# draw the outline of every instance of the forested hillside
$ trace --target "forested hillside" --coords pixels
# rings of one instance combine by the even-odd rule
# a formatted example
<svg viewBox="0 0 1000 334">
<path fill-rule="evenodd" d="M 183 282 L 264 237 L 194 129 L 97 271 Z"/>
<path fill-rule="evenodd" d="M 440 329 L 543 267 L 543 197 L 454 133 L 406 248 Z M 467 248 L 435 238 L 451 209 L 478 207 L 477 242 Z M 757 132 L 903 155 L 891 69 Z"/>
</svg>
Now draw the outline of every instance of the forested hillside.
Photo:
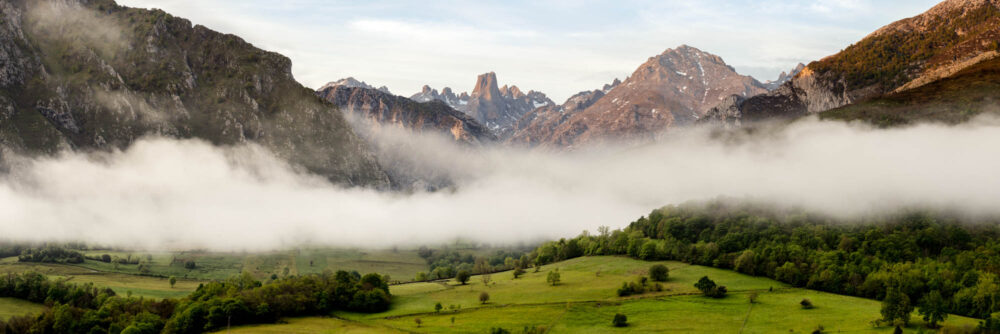
<svg viewBox="0 0 1000 334">
<path fill-rule="evenodd" d="M 837 219 L 797 210 L 781 210 L 753 204 L 737 204 L 719 200 L 708 203 L 663 207 L 633 222 L 623 230 L 610 231 L 603 227 L 598 235 L 584 235 L 545 244 L 531 254 L 539 264 L 586 255 L 609 255 L 620 254 L 647 260 L 674 260 L 729 269 L 757 276 L 765 276 L 800 287 L 883 300 L 890 291 L 904 293 L 910 305 L 921 305 L 927 296 L 941 294 L 941 303 L 948 312 L 987 319 L 1000 309 L 1000 231 L 995 220 L 971 220 L 944 213 L 917 211 L 850 220 Z"/>
</svg>

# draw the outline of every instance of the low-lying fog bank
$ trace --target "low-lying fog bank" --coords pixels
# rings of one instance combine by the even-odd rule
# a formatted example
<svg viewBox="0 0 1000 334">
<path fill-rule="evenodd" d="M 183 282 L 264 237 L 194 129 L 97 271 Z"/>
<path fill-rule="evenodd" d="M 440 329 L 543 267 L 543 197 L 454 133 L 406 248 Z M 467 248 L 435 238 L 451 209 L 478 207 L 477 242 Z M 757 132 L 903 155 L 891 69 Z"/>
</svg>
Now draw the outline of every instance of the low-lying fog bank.
<svg viewBox="0 0 1000 334">
<path fill-rule="evenodd" d="M 499 147 L 484 149 L 461 148 L 433 137 L 382 133 L 381 144 L 417 175 L 454 180 L 454 188 L 437 192 L 395 193 L 337 187 L 282 162 L 258 146 L 216 147 L 201 141 L 146 138 L 123 152 L 70 154 L 34 159 L 7 156 L 7 173 L 0 177 L 0 236 L 15 241 L 82 241 L 124 247 L 151 248 L 200 248 L 216 250 L 263 250 L 304 244 L 366 247 L 445 242 L 460 237 L 494 244 L 570 236 L 605 225 L 619 227 L 657 207 L 667 204 L 725 196 L 748 197 L 848 216 L 918 205 L 950 207 L 976 214 L 1000 214 L 1000 121 L 985 118 L 960 126 L 923 125 L 901 129 L 875 130 L 864 126 L 811 120 L 750 135 L 725 135 L 723 139 L 706 129 L 676 130 L 656 144 L 627 148 L 612 147 L 567 153 L 538 152 Z"/>
</svg>

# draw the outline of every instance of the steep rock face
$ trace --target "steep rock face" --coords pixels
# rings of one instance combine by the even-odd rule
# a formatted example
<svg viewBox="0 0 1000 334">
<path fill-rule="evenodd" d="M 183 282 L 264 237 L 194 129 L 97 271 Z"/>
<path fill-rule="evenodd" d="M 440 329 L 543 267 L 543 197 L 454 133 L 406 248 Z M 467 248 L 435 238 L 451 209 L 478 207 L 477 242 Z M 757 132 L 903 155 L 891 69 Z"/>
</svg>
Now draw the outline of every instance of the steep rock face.
<svg viewBox="0 0 1000 334">
<path fill-rule="evenodd" d="M 739 74 L 719 57 L 686 45 L 673 49 L 669 49 L 641 65 L 632 75 L 585 108 L 559 116 L 560 122 L 529 122 L 525 127 L 519 128 L 511 142 L 563 147 L 610 139 L 632 141 L 648 140 L 670 127 L 692 124 L 704 115 L 707 110 L 730 95 L 751 96 L 767 92 L 766 88 L 753 78 Z"/>
<path fill-rule="evenodd" d="M 948 0 L 917 16 L 895 22 L 877 30 L 839 53 L 811 63 L 790 81 L 784 84 L 789 89 L 781 89 L 734 104 L 723 105 L 709 112 L 709 119 L 734 124 L 733 117 L 764 119 L 764 114 L 785 117 L 821 112 L 890 93 L 912 89 L 960 71 L 979 62 L 991 59 L 1000 48 L 1000 0 Z M 788 103 L 773 103 L 779 101 Z"/>
<path fill-rule="evenodd" d="M 462 93 L 456 96 L 449 88 L 445 88 L 439 93 L 426 85 L 420 93 L 414 94 L 411 99 L 420 102 L 433 100 L 441 100 L 453 108 L 470 115 L 493 131 L 501 138 L 509 137 L 521 117 L 537 108 L 549 105 L 556 105 L 544 93 L 533 91 L 523 92 L 516 86 L 499 86 L 495 72 L 489 72 L 478 76 L 477 81 L 471 93 Z"/>
<path fill-rule="evenodd" d="M 289 59 L 278 54 L 259 50 L 236 36 L 218 33 L 163 12 L 122 7 L 110 0 L 16 0 L 1 2 L 0 40 L 0 146 L 26 154 L 49 153 L 63 148 L 92 149 L 124 148 L 143 136 L 154 135 L 178 138 L 198 138 L 217 144 L 259 143 L 293 163 L 325 176 L 335 182 L 348 185 L 388 187 L 389 180 L 363 141 L 355 135 L 341 113 L 294 80 Z"/>
<path fill-rule="evenodd" d="M 1000 99 L 1000 58 L 995 57 L 971 66 L 944 78 L 927 83 L 915 88 L 889 94 L 820 113 L 820 118 L 850 121 L 862 121 L 881 127 L 886 127 L 910 124 L 921 122 L 936 122 L 954 124 L 965 122 L 982 113 L 1000 113 L 997 103 Z"/>
<path fill-rule="evenodd" d="M 316 93 L 322 98 L 340 107 L 342 111 L 349 112 L 366 121 L 365 125 L 373 127 L 375 131 L 384 126 L 389 126 L 421 132 L 437 133 L 444 134 L 458 142 L 469 144 L 483 144 L 493 142 L 497 139 L 492 132 L 464 113 L 455 110 L 443 102 L 438 100 L 427 102 L 417 102 L 404 97 L 392 95 L 379 90 L 345 85 L 327 85 Z"/>
</svg>

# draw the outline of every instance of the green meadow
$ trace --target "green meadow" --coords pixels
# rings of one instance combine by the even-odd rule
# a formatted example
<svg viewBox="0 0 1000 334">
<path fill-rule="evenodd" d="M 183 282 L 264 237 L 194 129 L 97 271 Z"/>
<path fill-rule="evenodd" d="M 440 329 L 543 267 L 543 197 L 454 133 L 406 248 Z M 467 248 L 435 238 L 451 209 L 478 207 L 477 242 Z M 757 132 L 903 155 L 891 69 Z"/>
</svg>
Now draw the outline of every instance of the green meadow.
<svg viewBox="0 0 1000 334">
<path fill-rule="evenodd" d="M 376 314 L 339 312 L 327 317 L 288 319 L 289 323 L 235 328 L 234 333 L 326 332 L 373 333 L 411 332 L 422 333 L 486 333 L 495 328 L 502 328 L 519 334 L 527 329 L 551 333 L 598 333 L 621 332 L 652 333 L 662 332 L 703 333 L 811 333 L 821 326 L 827 333 L 892 333 L 893 327 L 875 327 L 872 322 L 879 318 L 880 302 L 871 300 L 791 287 L 770 279 L 745 275 L 730 271 L 675 262 L 645 262 L 622 257 L 584 257 L 542 267 L 537 274 L 532 267 L 522 278 L 513 279 L 511 271 L 491 274 L 485 285 L 482 276 L 473 276 L 465 286 L 452 281 L 411 283 L 391 286 L 394 303 L 389 311 Z M 670 267 L 670 279 L 663 284 L 663 291 L 619 298 L 615 291 L 626 281 L 634 281 L 656 263 L 662 263 Z M 727 287 L 730 292 L 726 298 L 714 299 L 701 296 L 693 284 L 704 275 Z M 949 329 L 974 328 L 979 320 L 951 315 L 944 324 Z M 612 327 L 611 320 L 616 313 L 626 314 L 629 326 L 621 328 Z M 905 332 L 934 332 L 925 328 L 915 313 L 911 325 Z M 560 272 L 561 282 L 553 287 L 545 281 L 549 271 Z M 801 299 L 810 299 L 816 307 L 803 310 Z M 487 303 L 481 303 L 478 298 L 483 291 L 491 295 Z M 757 301 L 751 305 L 748 296 L 757 293 Z M 439 313 L 434 310 L 438 302 L 444 307 Z"/>
<path fill-rule="evenodd" d="M 518 334 L 530 330 L 547 333 L 672 332 L 727 333 L 811 333 L 822 326 L 825 333 L 891 333 L 893 328 L 873 326 L 873 320 L 879 319 L 880 302 L 792 287 L 770 279 L 745 275 L 731 271 L 676 262 L 651 262 L 609 256 L 579 258 L 527 270 L 520 278 L 514 279 L 511 271 L 473 277 L 465 285 L 449 280 L 391 285 L 393 300 L 391 310 L 375 314 L 339 312 L 327 316 L 283 319 L 281 323 L 231 328 L 231 333 L 486 333 L 498 327 Z M 14 258 L 0 259 L 0 272 L 34 271 L 69 281 L 109 287 L 119 293 L 150 298 L 178 298 L 187 295 L 205 281 L 222 277 L 231 271 L 246 270 L 259 277 L 281 274 L 285 267 L 290 268 L 288 274 L 303 274 L 335 268 L 360 268 L 352 270 L 396 273 L 398 278 L 427 268 L 412 251 L 301 251 L 249 255 L 197 253 L 153 254 L 153 264 L 164 263 L 155 273 L 164 275 L 182 273 L 173 269 L 174 257 L 193 257 L 206 267 L 193 269 L 172 288 L 164 277 L 129 274 L 122 264 L 116 271 L 112 264 L 89 260 L 80 265 L 20 263 Z M 658 263 L 666 265 L 670 270 L 669 279 L 662 283 L 662 291 L 619 298 L 616 292 L 621 285 L 647 275 L 648 267 Z M 9 298 L 0 298 L 0 318 L 40 312 L 44 306 Z M 730 290 L 726 298 L 714 299 L 702 296 L 693 284 L 704 275 Z M 979 320 L 952 315 L 943 324 L 950 330 L 975 327 Z M 915 313 L 907 333 L 934 332 L 925 328 Z M 611 320 L 617 312 L 628 316 L 628 327 L 612 327 Z M 560 282 L 553 286 L 545 280 L 552 271 L 560 272 Z M 816 307 L 804 310 L 800 304 L 801 299 L 810 299 Z M 484 291 L 490 299 L 484 304 L 479 299 Z M 751 294 L 758 295 L 755 303 L 748 302 Z M 439 302 L 443 310 L 434 310 Z"/>
</svg>

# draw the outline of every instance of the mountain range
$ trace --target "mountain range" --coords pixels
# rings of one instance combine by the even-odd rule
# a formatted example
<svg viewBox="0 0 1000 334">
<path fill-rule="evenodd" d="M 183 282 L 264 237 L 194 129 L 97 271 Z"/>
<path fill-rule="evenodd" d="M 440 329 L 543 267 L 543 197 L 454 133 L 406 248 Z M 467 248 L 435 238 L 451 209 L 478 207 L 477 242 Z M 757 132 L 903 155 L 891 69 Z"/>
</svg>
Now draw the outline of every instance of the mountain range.
<svg viewBox="0 0 1000 334">
<path fill-rule="evenodd" d="M 475 119 L 489 128 L 502 138 L 509 136 L 520 118 L 535 109 L 540 107 L 556 104 L 543 93 L 530 90 L 526 93 L 516 86 L 498 86 L 497 76 L 493 71 L 479 75 L 471 93 L 462 93 L 455 95 L 450 88 L 444 87 L 440 93 L 428 86 L 424 86 L 421 92 L 415 94 L 409 98 L 419 102 L 425 102 L 433 100 L 440 100 L 455 109 L 471 115 Z"/>
<path fill-rule="evenodd" d="M 237 36 L 219 33 L 161 11 L 127 8 L 108 0 L 7 0 L 0 5 L 0 154 L 50 154 L 69 149 L 84 151 L 122 149 L 147 136 L 200 139 L 219 145 L 255 143 L 274 151 L 280 157 L 339 184 L 383 188 L 392 187 L 393 180 L 372 147 L 359 133 L 389 127 L 440 134 L 469 146 L 497 143 L 520 146 L 571 149 L 607 141 L 646 142 L 673 128 L 701 124 L 742 125 L 748 122 L 796 118 L 817 113 L 824 119 L 857 120 L 888 126 L 931 120 L 958 123 L 984 111 L 994 111 L 1000 95 L 1000 0 L 947 0 L 917 16 L 888 24 L 838 53 L 794 68 L 766 84 L 741 74 L 716 55 L 683 44 L 650 58 L 625 78 L 574 95 L 558 105 L 543 93 L 500 84 L 494 72 L 479 75 L 471 92 L 455 94 L 449 87 L 438 91 L 427 86 L 407 99 L 353 78 L 340 79 L 314 91 L 299 84 L 291 73 L 291 60 L 279 54 L 260 50 Z"/>
</svg>

